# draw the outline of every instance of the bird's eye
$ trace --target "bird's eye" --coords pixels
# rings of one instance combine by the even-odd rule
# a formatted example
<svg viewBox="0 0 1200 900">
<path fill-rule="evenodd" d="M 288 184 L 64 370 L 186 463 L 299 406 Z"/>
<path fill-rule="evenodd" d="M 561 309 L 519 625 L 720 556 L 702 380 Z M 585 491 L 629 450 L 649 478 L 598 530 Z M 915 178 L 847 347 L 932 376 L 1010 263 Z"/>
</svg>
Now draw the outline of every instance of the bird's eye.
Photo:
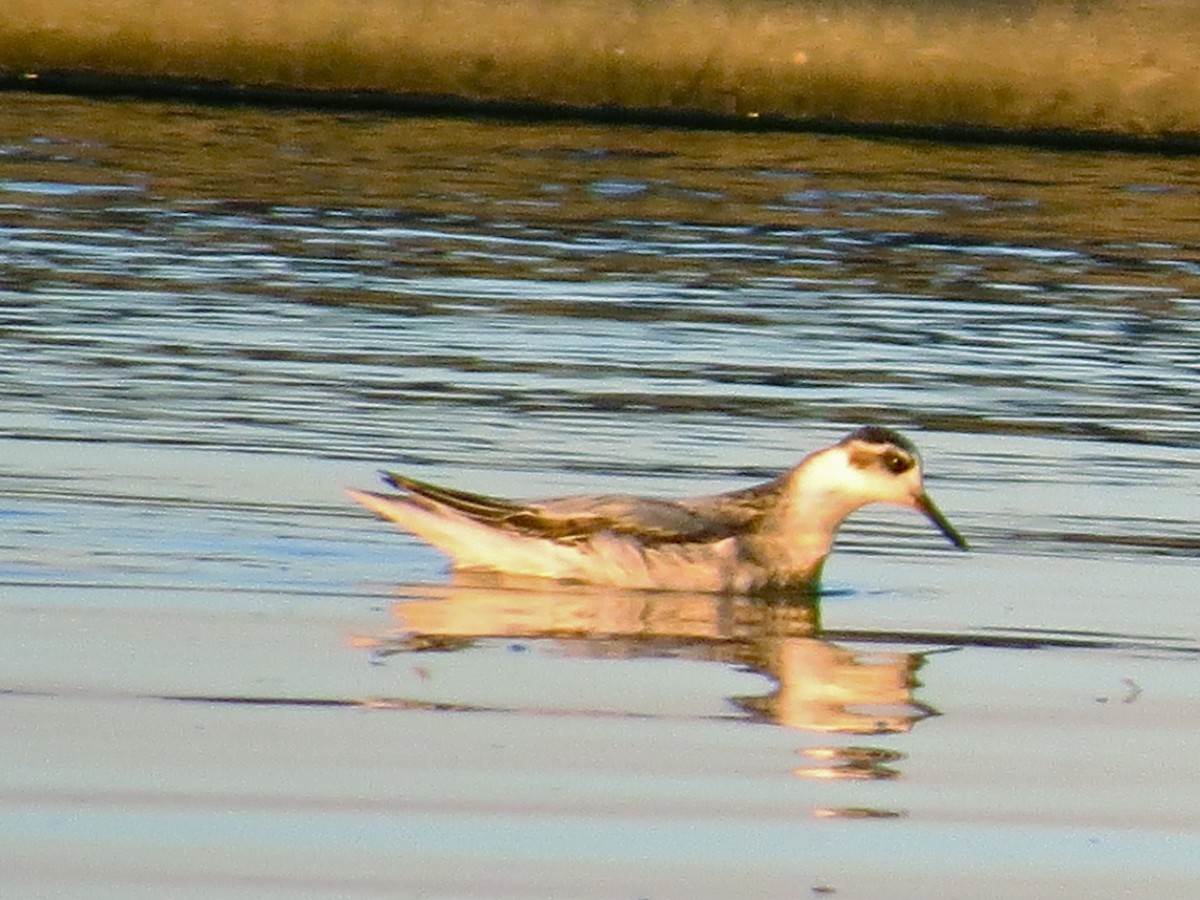
<svg viewBox="0 0 1200 900">
<path fill-rule="evenodd" d="M 883 454 L 881 460 L 885 468 L 893 474 L 898 475 L 908 470 L 913 464 L 912 460 L 908 457 L 893 451 L 888 451 Z"/>
</svg>

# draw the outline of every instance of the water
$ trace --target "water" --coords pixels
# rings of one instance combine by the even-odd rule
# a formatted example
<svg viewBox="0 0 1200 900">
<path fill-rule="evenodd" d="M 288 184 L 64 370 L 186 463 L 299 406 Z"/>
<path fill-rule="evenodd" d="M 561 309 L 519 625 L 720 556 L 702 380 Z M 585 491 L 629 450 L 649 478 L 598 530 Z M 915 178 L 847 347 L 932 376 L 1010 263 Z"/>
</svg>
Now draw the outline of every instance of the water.
<svg viewBox="0 0 1200 900">
<path fill-rule="evenodd" d="M 1193 160 L 768 136 L 208 109 L 6 96 L 0 114 L 0 687 L 6 715 L 0 821 L 7 887 L 23 896 L 794 896 L 833 890 L 843 897 L 1191 895 L 1198 876 L 1196 794 L 1179 753 L 1196 741 L 1197 652 L 1194 585 L 1200 432 L 1200 169 Z M 350 507 L 340 487 L 371 485 L 380 466 L 512 496 L 620 489 L 666 494 L 721 489 L 770 474 L 866 420 L 902 427 L 923 448 L 931 494 L 976 549 L 959 555 L 911 512 L 867 509 L 845 526 L 819 609 L 772 610 L 735 598 L 506 591 L 447 583 L 438 555 Z"/>
</svg>

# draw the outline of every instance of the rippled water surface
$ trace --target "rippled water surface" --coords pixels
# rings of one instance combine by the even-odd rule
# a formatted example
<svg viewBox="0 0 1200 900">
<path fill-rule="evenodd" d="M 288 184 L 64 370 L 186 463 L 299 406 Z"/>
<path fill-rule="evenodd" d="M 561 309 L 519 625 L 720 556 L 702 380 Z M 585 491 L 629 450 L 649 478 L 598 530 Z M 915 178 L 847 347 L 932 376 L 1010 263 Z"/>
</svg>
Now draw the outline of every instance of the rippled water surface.
<svg viewBox="0 0 1200 900">
<path fill-rule="evenodd" d="M 414 119 L 84 101 L 12 94 L 0 99 L 0 674 L 6 772 L 0 785 L 1 883 L 21 896 L 844 897 L 1183 896 L 1200 884 L 1200 798 L 1188 764 L 1200 710 L 1196 572 L 1200 420 L 1200 169 L 1194 160 L 778 136 Z M 923 448 L 930 491 L 975 549 L 959 555 L 912 513 L 867 508 L 844 527 L 818 606 L 772 608 L 742 598 L 521 590 L 448 582 L 438 554 L 350 507 L 340 488 L 371 485 L 380 466 L 507 496 L 623 490 L 670 495 L 721 489 L 764 478 L 865 421 L 901 427 Z"/>
</svg>

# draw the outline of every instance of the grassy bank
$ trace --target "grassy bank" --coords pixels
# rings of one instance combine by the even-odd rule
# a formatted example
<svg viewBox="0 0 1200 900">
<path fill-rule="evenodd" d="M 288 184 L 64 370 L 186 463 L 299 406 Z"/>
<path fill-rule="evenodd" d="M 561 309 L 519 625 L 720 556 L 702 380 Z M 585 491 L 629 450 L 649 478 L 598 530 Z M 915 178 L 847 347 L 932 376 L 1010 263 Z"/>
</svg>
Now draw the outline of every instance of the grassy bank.
<svg viewBox="0 0 1200 900">
<path fill-rule="evenodd" d="M 375 90 L 399 94 L 447 94 L 467 99 L 632 107 L 892 124 L 1113 132 L 1122 135 L 1200 134 L 1200 20 L 1187 0 L 1105 0 L 1073 4 L 1043 0 L 994 0 L 983 10 L 947 0 L 878 3 L 787 0 L 212 0 L 200 5 L 168 0 L 24 0 L 0 6 L 0 68 L 10 76 L 65 71 L 154 78 L 201 79 L 318 90 Z"/>
</svg>

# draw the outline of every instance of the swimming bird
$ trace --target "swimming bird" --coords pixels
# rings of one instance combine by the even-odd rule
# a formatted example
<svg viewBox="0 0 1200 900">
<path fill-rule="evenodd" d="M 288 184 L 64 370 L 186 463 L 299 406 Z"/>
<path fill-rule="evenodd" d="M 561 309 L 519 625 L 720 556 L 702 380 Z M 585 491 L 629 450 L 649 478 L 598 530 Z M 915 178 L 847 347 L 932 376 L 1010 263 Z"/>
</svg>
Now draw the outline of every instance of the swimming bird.
<svg viewBox="0 0 1200 900">
<path fill-rule="evenodd" d="M 619 588 L 739 593 L 814 592 L 842 520 L 863 505 L 878 502 L 911 507 L 923 513 L 954 546 L 966 550 L 969 546 L 925 492 L 919 455 L 913 443 L 889 428 L 866 425 L 830 447 L 813 452 L 793 468 L 765 483 L 724 493 L 681 499 L 644 498 L 629 495 L 569 496 L 521 503 L 438 486 L 387 471 L 382 478 L 403 493 L 387 494 L 347 489 L 349 497 L 441 550 L 451 558 L 453 570 L 605 585 Z"/>
</svg>

